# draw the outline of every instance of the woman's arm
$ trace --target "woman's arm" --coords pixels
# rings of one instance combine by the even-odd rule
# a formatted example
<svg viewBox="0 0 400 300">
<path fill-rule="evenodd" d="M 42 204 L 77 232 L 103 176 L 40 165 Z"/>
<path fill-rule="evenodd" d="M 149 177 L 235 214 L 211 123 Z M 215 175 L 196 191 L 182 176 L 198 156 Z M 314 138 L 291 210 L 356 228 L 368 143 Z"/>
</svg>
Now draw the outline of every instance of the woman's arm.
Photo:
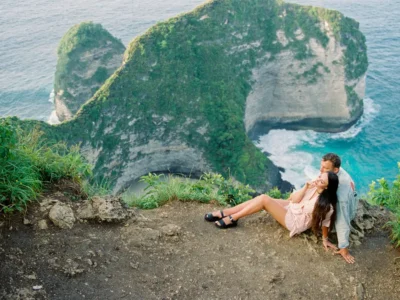
<svg viewBox="0 0 400 300">
<path fill-rule="evenodd" d="M 290 196 L 288 200 L 294 203 L 299 203 L 303 198 L 307 189 L 310 187 L 311 183 L 312 182 L 307 182 L 300 190 L 293 192 Z"/>
<path fill-rule="evenodd" d="M 328 238 L 328 235 L 329 227 L 322 226 L 322 237 L 323 245 L 326 251 L 328 251 L 330 247 L 331 248 L 335 250 L 338 250 L 337 246 L 330 242 Z"/>
<path fill-rule="evenodd" d="M 333 208 L 331 208 L 329 212 L 327 214 L 325 218 L 322 222 L 322 235 L 323 245 L 326 251 L 330 248 L 335 249 L 333 250 L 338 250 L 337 246 L 331 243 L 328 238 L 329 229 L 332 216 L 334 211 L 333 212 Z"/>
<path fill-rule="evenodd" d="M 328 240 L 328 232 L 329 228 L 324 226 L 322 226 L 322 237 L 323 241 Z"/>
</svg>

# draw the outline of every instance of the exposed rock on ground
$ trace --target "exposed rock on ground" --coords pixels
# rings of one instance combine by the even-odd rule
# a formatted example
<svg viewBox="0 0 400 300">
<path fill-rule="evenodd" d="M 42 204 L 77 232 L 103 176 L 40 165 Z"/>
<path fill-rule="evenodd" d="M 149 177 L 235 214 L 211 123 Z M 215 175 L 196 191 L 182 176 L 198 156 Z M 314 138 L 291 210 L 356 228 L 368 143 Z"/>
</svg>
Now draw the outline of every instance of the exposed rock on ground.
<svg viewBox="0 0 400 300">
<path fill-rule="evenodd" d="M 70 206 L 67 205 L 60 202 L 58 202 L 50 209 L 49 216 L 50 220 L 57 226 L 63 229 L 71 229 L 73 226 L 76 220 L 73 212 Z"/>
<path fill-rule="evenodd" d="M 135 209 L 135 219 L 128 217 L 121 224 L 76 222 L 71 230 L 62 230 L 49 222 L 47 230 L 39 230 L 36 226 L 24 225 L 23 216 L 0 217 L 0 283 L 0 299 L 197 299 L 369 299 L 386 300 L 397 299 L 400 292 L 400 268 L 395 259 L 399 254 L 389 243 L 386 232 L 382 231 L 381 226 L 387 219 L 387 214 L 378 208 L 374 211 L 362 202 L 359 208 L 363 213 L 356 223 L 365 236 L 360 247 L 352 245 L 351 252 L 357 258 L 354 265 L 347 264 L 340 258 L 324 251 L 320 242 L 309 233 L 289 239 L 289 233 L 264 212 L 240 220 L 237 228 L 222 230 L 203 220 L 204 213 L 221 208 L 215 205 L 175 201 L 155 210 L 145 211 Z M 48 212 L 41 212 L 42 205 L 37 204 L 30 207 L 25 217 L 35 224 Z M 74 212 L 82 203 L 69 203 Z M 51 199 L 59 201 L 55 205 L 61 205 L 61 197 L 51 195 Z M 373 228 L 367 229 L 373 220 Z"/>
<path fill-rule="evenodd" d="M 355 218 L 352 222 L 352 227 L 350 237 L 350 241 L 357 246 L 361 245 L 361 241 L 365 236 L 366 234 L 371 232 L 378 226 L 382 226 L 382 220 L 385 220 L 387 215 L 388 215 L 388 211 L 382 207 L 373 206 L 366 202 L 361 200 L 358 204 L 357 213 Z"/>
<path fill-rule="evenodd" d="M 78 208 L 78 215 L 80 219 L 95 219 L 100 221 L 111 222 L 121 222 L 125 220 L 129 215 L 128 209 L 123 208 L 121 204 L 121 199 L 118 197 L 108 196 L 102 197 L 95 197 L 90 201 L 88 201 Z"/>
</svg>

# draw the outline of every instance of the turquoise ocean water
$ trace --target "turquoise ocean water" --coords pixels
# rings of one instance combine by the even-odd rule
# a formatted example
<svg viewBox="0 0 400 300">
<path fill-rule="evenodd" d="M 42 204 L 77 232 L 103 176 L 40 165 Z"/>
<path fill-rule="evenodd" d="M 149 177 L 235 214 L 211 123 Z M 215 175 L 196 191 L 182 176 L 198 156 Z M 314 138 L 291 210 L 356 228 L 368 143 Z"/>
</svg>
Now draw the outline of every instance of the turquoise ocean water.
<svg viewBox="0 0 400 300">
<path fill-rule="evenodd" d="M 259 147 L 269 152 L 274 163 L 284 168 L 283 178 L 298 186 L 317 173 L 320 158 L 324 152 L 332 151 L 342 155 L 344 166 L 354 178 L 359 189 L 363 194 L 367 191 L 369 183 L 374 179 L 384 177 L 393 181 L 397 173 L 397 161 L 400 161 L 400 134 L 399 129 L 400 101 L 400 0 L 332 0 L 328 1 L 308 0 L 297 0 L 288 2 L 325 7 L 338 10 L 360 22 L 360 27 L 367 39 L 369 63 L 364 115 L 360 121 L 346 132 L 335 134 L 316 133 L 311 131 L 296 131 L 274 130 L 263 136 L 256 142 Z M 53 109 L 52 102 L 52 87 L 57 57 L 56 52 L 58 43 L 65 32 L 73 25 L 83 21 L 92 21 L 101 24 L 126 45 L 136 36 L 146 31 L 151 25 L 180 13 L 188 11 L 201 4 L 204 0 L 155 0 L 151 1 L 125 0 L 108 1 L 102 0 L 52 0 L 1 0 L 0 5 L 0 83 L 0 116 L 16 115 L 22 118 L 29 118 L 50 121 Z"/>
</svg>

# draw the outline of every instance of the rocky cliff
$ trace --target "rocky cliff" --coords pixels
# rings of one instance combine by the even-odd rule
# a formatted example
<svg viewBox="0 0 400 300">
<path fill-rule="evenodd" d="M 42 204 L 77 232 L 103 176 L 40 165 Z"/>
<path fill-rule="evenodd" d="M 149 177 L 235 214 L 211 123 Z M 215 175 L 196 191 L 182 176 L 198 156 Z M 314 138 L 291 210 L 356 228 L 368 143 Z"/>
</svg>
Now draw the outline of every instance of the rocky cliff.
<svg viewBox="0 0 400 300">
<path fill-rule="evenodd" d="M 357 30 L 359 25 L 352 20 L 343 17 L 339 18 L 342 30 L 338 33 L 337 24 L 322 19 L 315 24 L 325 35 L 324 39 L 319 40 L 314 37 L 307 38 L 300 26 L 295 31 L 276 30 L 276 43 L 280 43 L 283 48 L 273 61 L 268 61 L 271 56 L 268 52 L 263 60 L 267 61 L 258 65 L 252 69 L 252 89 L 246 99 L 245 125 L 247 133 L 254 138 L 272 128 L 309 129 L 332 132 L 342 131 L 354 124 L 363 113 L 363 99 L 365 91 L 365 74 L 367 66 L 365 39 Z M 293 18 L 296 11 L 303 9 L 294 5 L 284 10 L 280 17 Z M 302 41 L 305 53 L 300 60 L 294 45 Z M 321 14 L 332 14 L 334 12 L 311 9 Z"/>
<path fill-rule="evenodd" d="M 115 38 L 99 24 L 94 24 L 90 22 L 85 22 L 72 27 L 64 36 L 61 41 L 58 48 L 58 60 L 54 86 L 55 94 L 55 107 L 58 118 L 62 121 L 70 119 L 86 101 L 90 99 L 99 88 L 115 71 L 121 65 L 123 54 L 125 47 L 119 40 Z"/>
<path fill-rule="evenodd" d="M 257 187 L 270 187 L 276 184 L 276 178 L 271 178 L 273 166 L 248 137 L 273 126 L 305 126 L 311 129 L 336 131 L 348 127 L 362 114 L 362 100 L 367 63 L 365 38 L 358 29 L 358 23 L 336 11 L 290 4 L 272 0 L 225 1 L 210 1 L 190 12 L 157 24 L 131 42 L 124 55 L 123 64 L 82 108 L 73 119 L 58 126 L 56 131 L 71 143 L 81 142 L 83 152 L 95 166 L 95 174 L 110 181 L 114 187 L 114 192 L 122 191 L 140 176 L 149 172 L 166 171 L 193 173 L 216 171 Z"/>
</svg>

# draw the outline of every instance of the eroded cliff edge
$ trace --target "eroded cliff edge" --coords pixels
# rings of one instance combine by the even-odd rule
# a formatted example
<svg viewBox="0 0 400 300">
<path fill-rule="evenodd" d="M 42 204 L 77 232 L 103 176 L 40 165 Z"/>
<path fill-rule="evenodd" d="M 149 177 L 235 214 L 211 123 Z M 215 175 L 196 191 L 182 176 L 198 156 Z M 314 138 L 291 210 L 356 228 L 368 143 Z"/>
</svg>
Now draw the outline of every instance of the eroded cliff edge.
<svg viewBox="0 0 400 300">
<path fill-rule="evenodd" d="M 54 84 L 55 98 L 54 102 L 57 116 L 60 121 L 70 120 L 73 116 L 85 102 L 91 98 L 94 94 L 115 71 L 121 64 L 125 47 L 122 42 L 114 37 L 99 24 L 94 24 L 91 22 L 84 22 L 74 26 L 63 36 L 57 51 L 58 57 Z"/>
<path fill-rule="evenodd" d="M 291 29 L 280 30 L 276 32 L 277 40 L 283 47 L 282 51 L 271 61 L 258 65 L 252 69 L 252 90 L 246 100 L 245 122 L 246 130 L 251 137 L 255 138 L 273 128 L 310 129 L 319 131 L 334 132 L 346 130 L 357 121 L 363 112 L 363 100 L 365 92 L 365 76 L 368 64 L 366 53 L 365 37 L 358 31 L 358 24 L 353 20 L 343 17 L 339 18 L 340 30 L 337 22 L 332 22 L 333 12 L 314 8 L 310 10 L 330 17 L 315 24 L 325 34 L 324 38 L 307 37 L 300 26 L 295 30 L 291 25 Z M 286 8 L 280 17 L 286 17 L 294 18 L 294 12 L 300 8 L 295 6 Z M 301 58 L 294 50 L 299 41 L 303 41 L 304 51 Z M 267 59 L 271 58 L 268 52 Z"/>
<path fill-rule="evenodd" d="M 158 171 L 172 171 L 192 174 L 213 171 L 232 176 L 245 183 L 264 188 L 276 185 L 277 179 L 271 163 L 254 145 L 249 137 L 259 130 L 266 130 L 273 124 L 280 126 L 292 125 L 321 130 L 340 130 L 349 126 L 362 114 L 362 101 L 367 64 L 365 39 L 354 20 L 344 17 L 340 12 L 319 8 L 307 7 L 270 0 L 227 0 L 208 2 L 192 11 L 151 27 L 146 33 L 132 41 L 125 53 L 123 64 L 82 108 L 73 119 L 56 127 L 56 131 L 71 143 L 81 142 L 83 153 L 95 166 L 95 175 L 111 182 L 116 193 L 126 188 L 141 175 Z"/>
</svg>

